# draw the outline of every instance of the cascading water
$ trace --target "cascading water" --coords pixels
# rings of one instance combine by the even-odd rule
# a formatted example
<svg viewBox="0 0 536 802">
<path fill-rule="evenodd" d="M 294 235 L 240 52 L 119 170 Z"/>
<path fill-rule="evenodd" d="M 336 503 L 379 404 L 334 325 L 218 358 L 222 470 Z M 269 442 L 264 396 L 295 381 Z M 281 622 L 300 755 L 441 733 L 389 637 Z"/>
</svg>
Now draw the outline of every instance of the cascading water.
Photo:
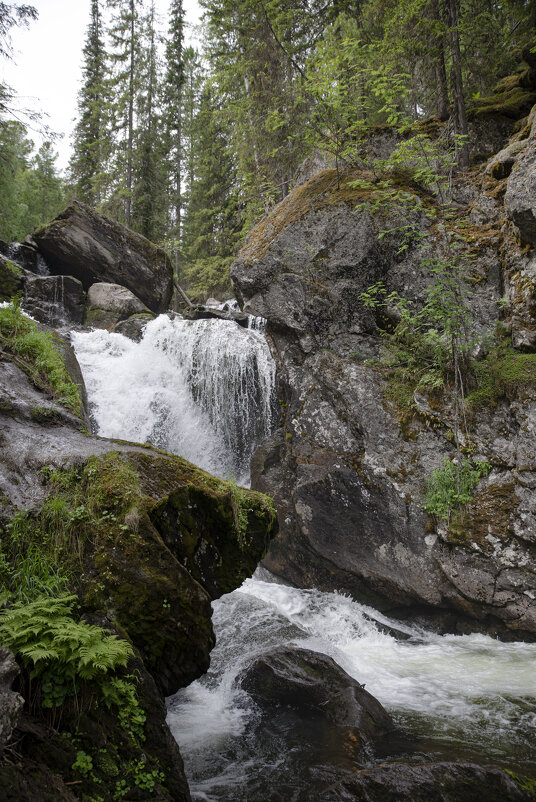
<svg viewBox="0 0 536 802">
<path fill-rule="evenodd" d="M 441 636 L 391 620 L 343 595 L 286 587 L 259 569 L 253 579 L 213 604 L 217 644 L 212 653 L 209 673 L 170 699 L 168 722 L 180 746 L 194 799 L 206 802 L 239 802 L 321 798 L 322 766 L 307 764 L 307 743 L 297 756 L 283 739 L 278 750 L 261 752 L 251 734 L 261 712 L 236 680 L 242 670 L 262 652 L 288 642 L 330 655 L 383 703 L 404 731 L 417 740 L 413 754 L 403 759 L 464 759 L 501 764 L 536 775 L 534 748 L 536 736 L 536 644 L 501 643 L 483 635 Z M 151 443 L 180 454 L 217 475 L 247 481 L 249 460 L 254 444 L 270 432 L 273 413 L 274 367 L 262 330 L 241 328 L 231 321 L 190 321 L 162 316 L 148 324 L 140 344 L 104 331 L 71 335 L 86 380 L 94 425 L 101 435 Z M 394 629 L 403 634 L 403 641 L 390 633 Z"/>
<path fill-rule="evenodd" d="M 232 321 L 199 320 L 190 321 L 163 315 L 148 323 L 140 343 L 136 343 L 121 335 L 99 330 L 88 333 L 73 332 L 72 341 L 85 378 L 93 421 L 98 434 L 152 444 L 181 455 L 217 476 L 236 479 L 240 484 L 249 483 L 249 463 L 254 446 L 271 431 L 274 408 L 274 365 L 265 339 L 259 332 L 239 327 Z"/>
</svg>

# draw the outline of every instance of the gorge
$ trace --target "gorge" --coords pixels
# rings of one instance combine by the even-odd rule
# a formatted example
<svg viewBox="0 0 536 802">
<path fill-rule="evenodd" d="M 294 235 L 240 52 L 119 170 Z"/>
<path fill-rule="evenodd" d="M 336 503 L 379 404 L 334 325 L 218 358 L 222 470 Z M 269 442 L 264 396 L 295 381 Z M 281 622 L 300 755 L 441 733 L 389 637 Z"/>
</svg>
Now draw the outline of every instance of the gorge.
<svg viewBox="0 0 536 802">
<path fill-rule="evenodd" d="M 414 181 L 411 206 L 399 195 L 382 209 L 383 187 L 358 168 L 341 173 L 330 165 L 303 181 L 251 231 L 230 273 L 243 313 L 266 320 L 266 327 L 244 327 L 243 314 L 208 306 L 171 314 L 172 268 L 163 251 L 77 202 L 32 237 L 24 264 L 5 249 L 0 264 L 3 305 L 1 312 L 2 532 L 6 586 L 12 594 L 23 571 L 20 556 L 49 541 L 70 570 L 59 586 L 77 595 L 78 619 L 112 632 L 132 645 L 128 675 L 137 675 L 137 704 L 146 712 L 125 730 L 113 705 L 66 710 L 61 727 L 32 696 L 19 721 L 0 773 L 8 799 L 274 800 L 457 800 L 534 798 L 536 720 L 535 447 L 534 192 L 531 184 L 536 150 L 535 115 L 504 135 L 488 164 L 511 162 L 506 176 L 482 166 L 454 181 L 449 214 L 429 214 L 435 200 Z M 464 282 L 472 371 L 460 412 L 457 380 L 447 362 L 441 376 L 429 355 L 445 354 L 438 327 L 401 333 L 406 300 L 425 310 L 436 281 L 445 281 L 444 260 L 455 274 L 457 248 L 471 255 L 455 288 Z M 449 503 L 446 515 L 426 509 L 427 481 L 456 460 L 477 474 L 464 503 Z M 70 400 L 50 382 L 24 337 L 36 339 L 47 333 L 78 389 Z M 424 362 L 397 373 L 408 349 Z M 18 291 L 35 324 L 10 299 Z M 372 286 L 380 287 L 380 302 L 368 302 Z"/>
</svg>

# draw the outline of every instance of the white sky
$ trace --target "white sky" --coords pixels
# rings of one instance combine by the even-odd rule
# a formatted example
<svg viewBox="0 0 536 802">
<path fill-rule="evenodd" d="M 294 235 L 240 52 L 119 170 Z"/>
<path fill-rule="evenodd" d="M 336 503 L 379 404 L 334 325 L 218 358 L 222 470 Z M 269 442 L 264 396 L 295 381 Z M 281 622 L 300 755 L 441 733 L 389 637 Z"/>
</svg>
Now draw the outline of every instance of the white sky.
<svg viewBox="0 0 536 802">
<path fill-rule="evenodd" d="M 19 105 L 49 114 L 47 122 L 51 129 L 64 136 L 54 144 L 59 154 L 57 165 L 62 168 L 66 166 L 70 157 L 73 122 L 77 112 L 77 96 L 81 79 L 82 51 L 85 41 L 90 11 L 90 0 L 26 0 L 37 8 L 40 19 L 30 23 L 29 29 L 13 29 L 14 63 L 4 62 L 0 64 L 0 78 L 16 90 L 19 96 Z M 184 0 L 187 25 L 186 40 L 196 35 L 192 28 L 199 22 L 200 12 L 197 0 Z M 169 0 L 156 0 L 155 4 L 162 21 L 162 30 L 166 31 Z M 41 139 L 36 132 L 29 131 L 29 135 L 39 147 Z"/>
</svg>

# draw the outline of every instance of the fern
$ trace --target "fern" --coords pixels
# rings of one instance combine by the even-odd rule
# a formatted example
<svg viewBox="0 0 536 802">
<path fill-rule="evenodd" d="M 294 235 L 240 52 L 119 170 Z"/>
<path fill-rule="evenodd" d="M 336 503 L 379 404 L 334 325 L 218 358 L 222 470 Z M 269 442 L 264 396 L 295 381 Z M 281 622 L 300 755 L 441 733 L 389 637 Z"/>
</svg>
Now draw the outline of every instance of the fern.
<svg viewBox="0 0 536 802">
<path fill-rule="evenodd" d="M 18 603 L 0 613 L 0 641 L 12 650 L 29 672 L 32 679 L 43 679 L 42 688 L 44 695 L 43 706 L 47 707 L 61 705 L 66 697 L 78 693 L 81 681 L 94 683 L 102 690 L 103 685 L 118 668 L 125 667 L 133 651 L 129 643 L 83 620 L 76 621 L 73 616 L 73 609 L 77 596 L 66 595 L 58 598 L 43 597 L 29 604 Z"/>
</svg>

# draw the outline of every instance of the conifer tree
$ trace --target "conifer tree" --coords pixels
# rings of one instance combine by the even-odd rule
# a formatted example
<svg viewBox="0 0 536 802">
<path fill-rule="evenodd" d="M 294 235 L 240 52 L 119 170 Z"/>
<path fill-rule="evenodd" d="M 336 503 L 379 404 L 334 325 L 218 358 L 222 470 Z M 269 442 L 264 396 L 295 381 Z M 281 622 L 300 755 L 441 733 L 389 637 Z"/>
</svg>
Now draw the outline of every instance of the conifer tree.
<svg viewBox="0 0 536 802">
<path fill-rule="evenodd" d="M 79 117 L 75 130 L 73 155 L 70 165 L 70 171 L 77 197 L 93 206 L 98 206 L 103 195 L 103 186 L 106 182 L 106 161 L 111 147 L 108 108 L 109 103 L 106 56 L 103 40 L 103 30 L 102 15 L 99 0 L 91 0 L 90 20 L 84 50 L 83 85 L 80 91 L 78 105 Z"/>
<path fill-rule="evenodd" d="M 178 243 L 181 237 L 183 206 L 182 188 L 183 178 L 183 89 L 185 80 L 184 57 L 184 13 L 182 0 L 171 0 L 168 36 L 166 47 L 166 70 L 164 91 L 167 157 L 169 174 L 170 234 Z M 179 250 L 175 249 L 176 256 Z"/>
</svg>

